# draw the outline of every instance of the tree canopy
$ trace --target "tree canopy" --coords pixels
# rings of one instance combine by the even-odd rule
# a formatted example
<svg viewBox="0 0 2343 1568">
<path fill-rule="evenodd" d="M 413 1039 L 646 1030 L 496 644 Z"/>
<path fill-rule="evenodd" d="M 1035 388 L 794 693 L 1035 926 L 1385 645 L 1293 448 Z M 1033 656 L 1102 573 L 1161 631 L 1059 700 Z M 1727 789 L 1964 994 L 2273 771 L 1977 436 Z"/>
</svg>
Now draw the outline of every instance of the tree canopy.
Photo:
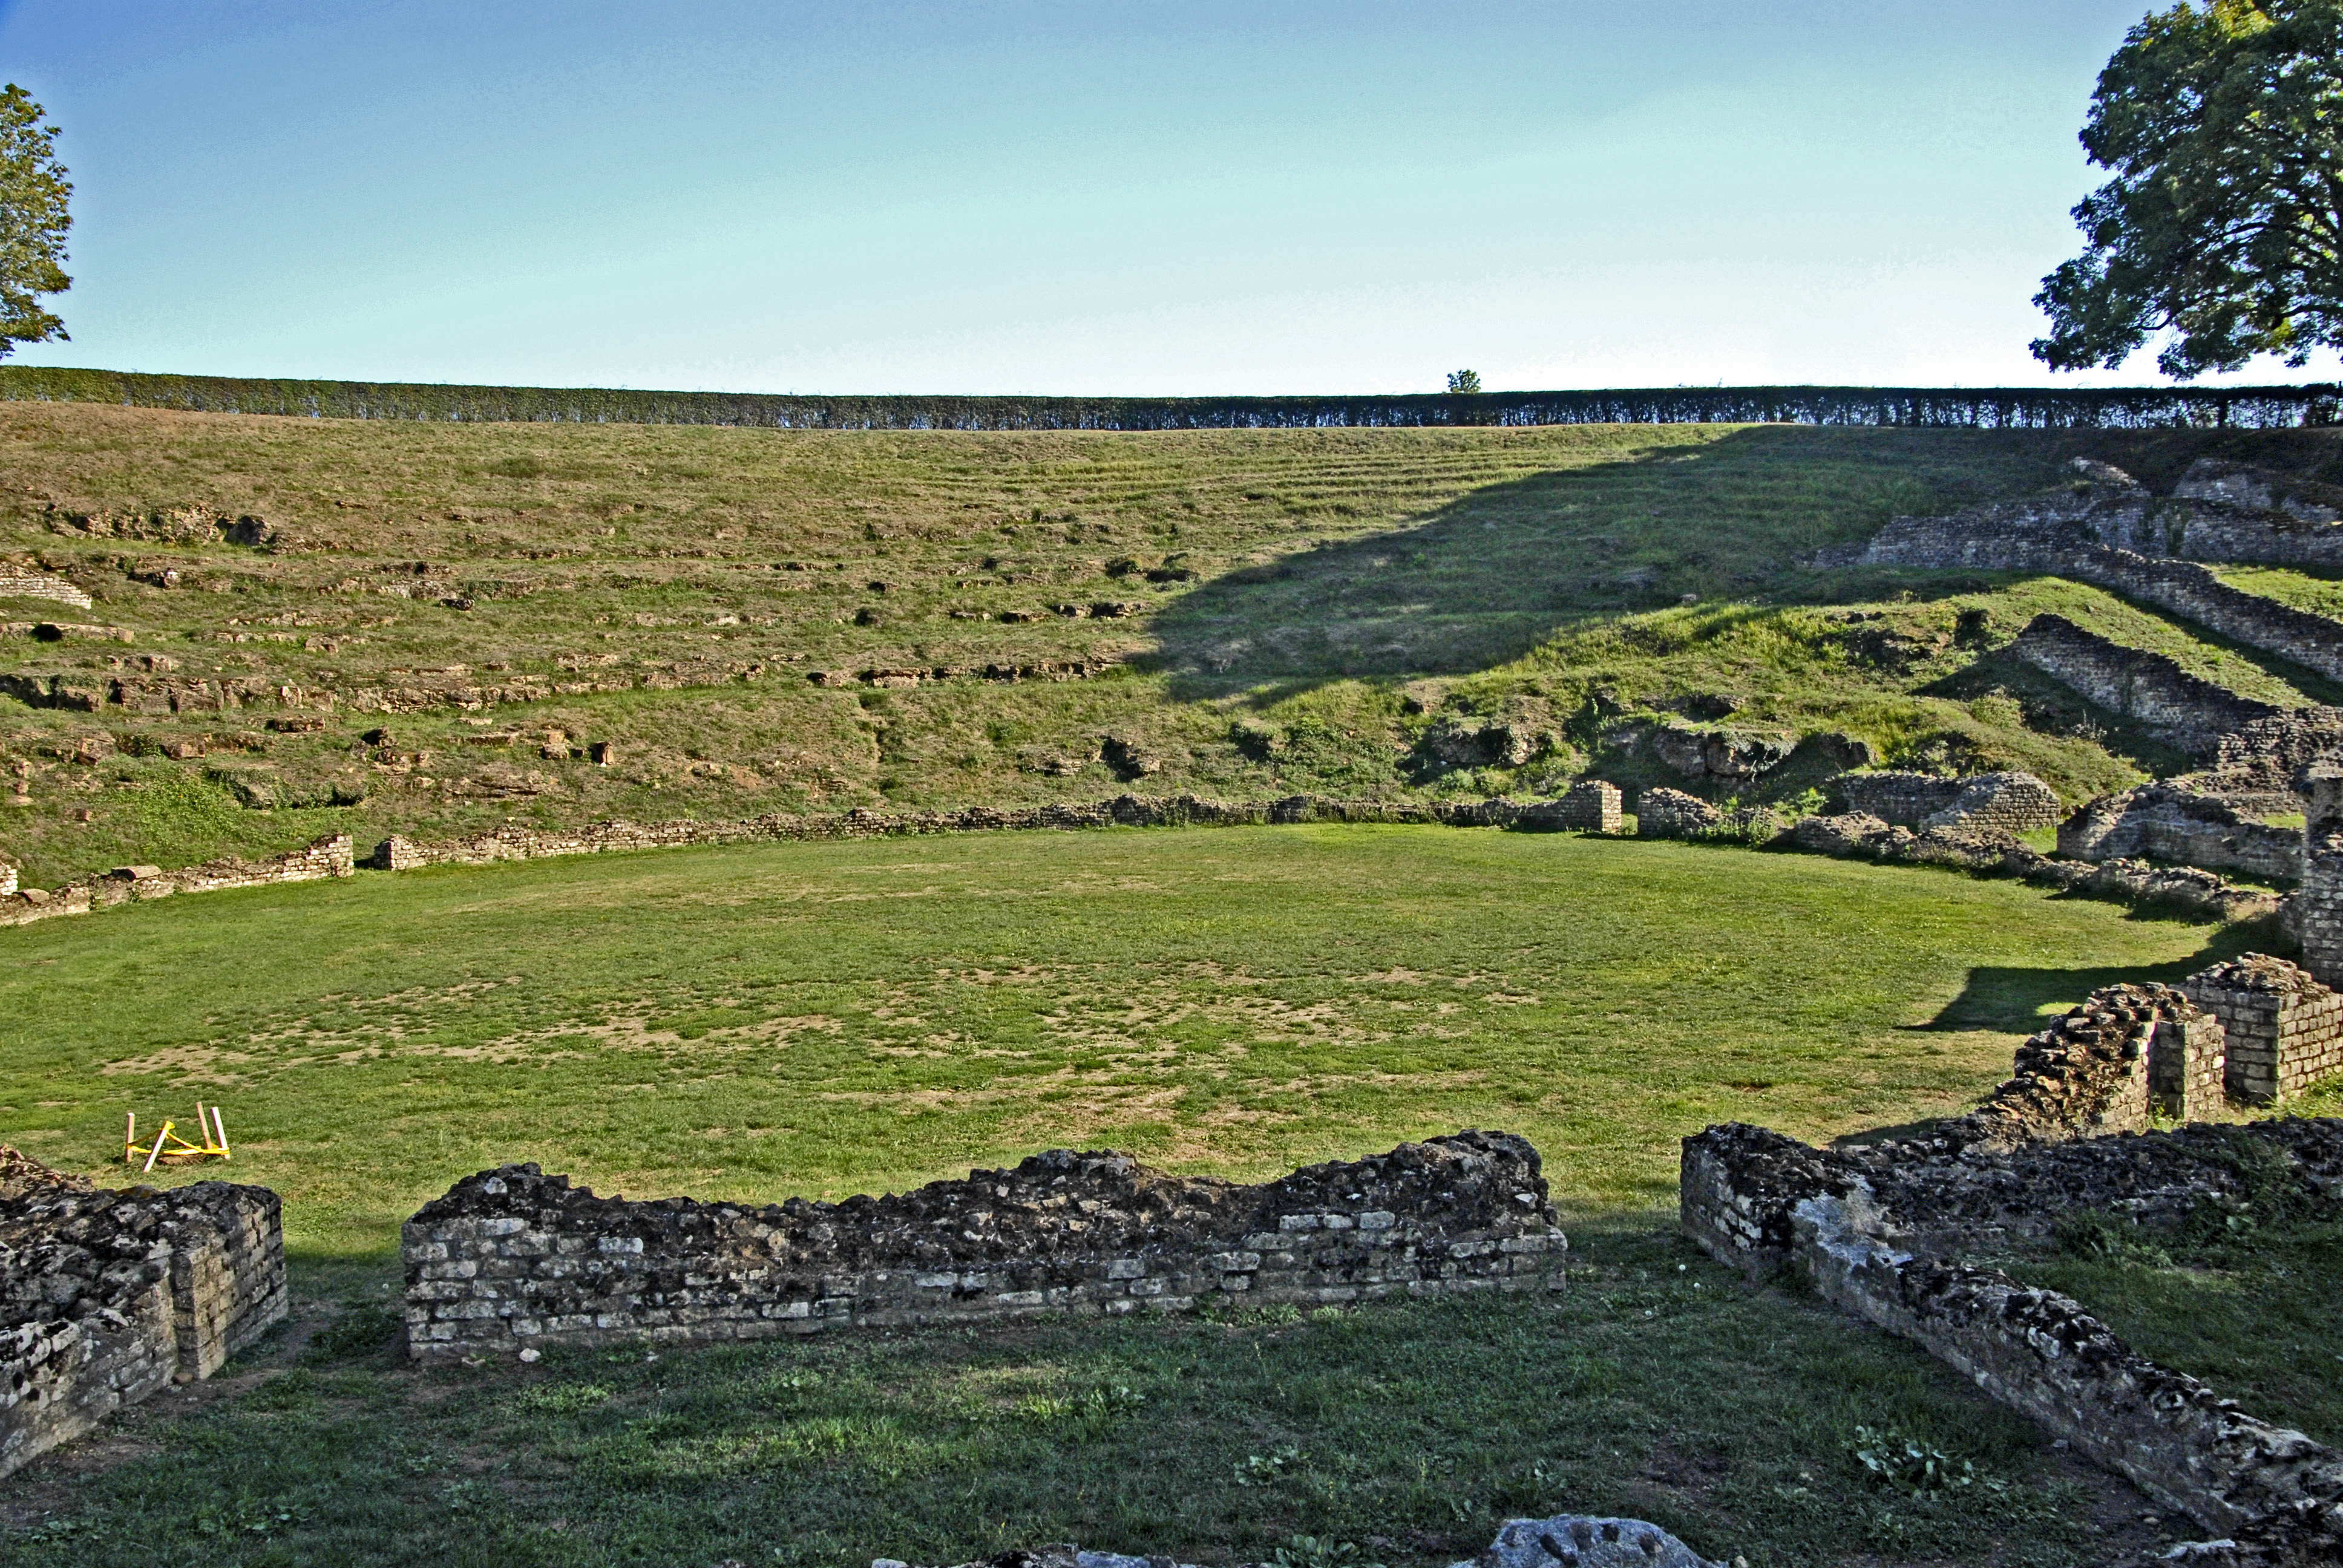
<svg viewBox="0 0 2343 1568">
<path fill-rule="evenodd" d="M 72 281 L 62 268 L 71 218 L 68 207 L 72 188 L 53 150 L 56 126 L 44 123 L 45 110 L 13 82 L 0 89 L 0 357 L 5 357 L 19 344 L 67 338 L 61 318 L 41 307 L 41 297 L 65 291 Z"/>
<path fill-rule="evenodd" d="M 2318 348 L 2343 347 L 2343 0 L 2187 0 L 2135 25 L 2100 75 L 2081 139 L 2092 160 L 2116 175 L 2073 210 L 2088 247 L 2048 276 L 2036 299 L 2053 325 L 2032 352 L 2054 368 L 2117 367 L 2157 334 L 2170 334 L 2157 360 L 2164 373 L 2183 377 L 2239 367 L 2265 352 L 2300 367 Z"/>
</svg>

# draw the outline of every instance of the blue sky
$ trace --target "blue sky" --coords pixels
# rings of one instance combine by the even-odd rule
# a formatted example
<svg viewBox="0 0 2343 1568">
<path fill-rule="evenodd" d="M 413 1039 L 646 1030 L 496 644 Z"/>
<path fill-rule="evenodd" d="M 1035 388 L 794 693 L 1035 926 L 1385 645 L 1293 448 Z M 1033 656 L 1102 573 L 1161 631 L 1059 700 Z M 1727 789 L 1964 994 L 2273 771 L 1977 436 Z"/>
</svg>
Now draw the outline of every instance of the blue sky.
<svg viewBox="0 0 2343 1568">
<path fill-rule="evenodd" d="M 49 106 L 77 188 L 67 343 L 22 351 L 20 362 L 228 374 L 762 390 L 1158 393 L 1428 390 L 1467 364 L 1493 388 L 1771 382 L 2041 384 L 2031 294 L 2077 241 L 2066 210 L 2095 181 L 2075 139 L 2097 72 L 2147 0 L 1606 4 L 1168 3 L 902 5 L 315 0 L 0 0 L 0 70 Z M 2156 380 L 2146 355 L 2121 374 L 2065 381 Z M 2295 379 L 2271 363 L 2245 379 Z"/>
</svg>

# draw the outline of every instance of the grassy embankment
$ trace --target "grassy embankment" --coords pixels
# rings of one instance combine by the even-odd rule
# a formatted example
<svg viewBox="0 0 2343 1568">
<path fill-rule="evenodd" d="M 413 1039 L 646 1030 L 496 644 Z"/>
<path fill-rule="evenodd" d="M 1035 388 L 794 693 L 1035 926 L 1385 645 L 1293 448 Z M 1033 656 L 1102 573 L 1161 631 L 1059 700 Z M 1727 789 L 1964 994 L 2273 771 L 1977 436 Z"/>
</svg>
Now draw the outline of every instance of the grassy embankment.
<svg viewBox="0 0 2343 1568">
<path fill-rule="evenodd" d="M 1694 847 L 1439 829 L 1304 828 L 1011 836 L 701 851 L 402 875 L 169 901 L 12 932 L 0 955 L 0 1134 L 54 1162 L 98 1171 L 126 1106 L 154 1117 L 201 1094 L 227 1106 L 239 1176 L 283 1191 L 309 1348 L 283 1341 L 229 1380 L 154 1403 L 15 1483 L 22 1561 L 124 1563 L 186 1542 L 212 1562 L 497 1563 L 947 1561 L 1035 1538 L 1225 1559 L 1314 1534 L 1396 1564 L 1453 1561 L 1507 1514 L 1571 1506 L 1638 1513 L 1753 1563 L 2071 1563 L 2138 1526 L 2136 1497 L 2082 1470 L 1924 1357 L 1795 1299 L 1751 1291 L 1670 1237 L 1675 1139 L 1715 1119 L 1751 1118 L 1816 1138 L 1955 1110 L 1995 1082 L 2036 1014 L 2113 977 L 2180 973 L 2235 944 L 2227 934 L 1946 874 Z M 1113 1144 L 1173 1168 L 1255 1177 L 1466 1123 L 1515 1128 L 1537 1140 L 1575 1238 L 1579 1282 L 1561 1305 L 1447 1303 L 1288 1320 L 990 1330 L 416 1373 L 383 1350 L 396 1221 L 460 1172 L 529 1158 L 610 1191 L 769 1196 L 891 1188 L 1056 1143 Z M 1976 1484 L 1925 1497 L 1864 1467 L 1862 1429 L 1891 1429 L 1976 1462 Z"/>
<path fill-rule="evenodd" d="M 31 599 L 0 605 L 0 620 L 82 619 L 128 629 L 138 640 L 0 643 L 5 668 L 102 680 L 160 654 L 178 678 L 233 678 L 343 695 L 323 732 L 270 734 L 271 709 L 142 717 L 0 709 L 0 767 L 30 769 L 29 808 L 0 808 L 0 842 L 38 886 L 111 864 L 286 848 L 327 828 L 447 835 L 501 822 L 1092 799 L 1125 787 L 1254 797 L 1295 790 L 1379 795 L 1550 791 L 1592 768 L 1632 784 L 1674 780 L 1604 751 L 1597 712 L 1733 708 L 1735 725 L 1856 733 L 1899 764 L 2031 768 L 2077 800 L 2177 762 L 1994 652 L 2032 613 L 2052 608 L 2279 701 L 2333 695 L 2315 680 L 2060 582 L 1804 570 L 1816 548 L 1863 538 L 1889 518 L 2039 488 L 2077 451 L 2111 457 L 2159 481 L 2212 446 L 2302 467 L 2332 456 L 2318 434 L 2046 433 L 1694 427 L 1008 435 L 344 422 L 19 403 L 0 407 L 0 550 L 41 557 L 99 595 L 83 616 Z M 965 676 L 901 690 L 815 687 L 812 670 L 1123 659 L 1091 680 L 998 682 Z M 508 686 L 531 677 L 569 692 L 475 713 L 354 714 L 347 699 L 362 689 Z M 1520 767 L 1444 767 L 1419 743 L 1443 719 L 1504 718 L 1538 746 Z M 171 544 L 156 517 L 190 507 L 265 518 L 273 547 Z M 1962 608 L 1989 613 L 1982 643 L 1955 645 Z M 153 743 L 200 739 L 212 753 L 175 762 Z M 618 746 L 612 767 L 572 756 L 595 740 Z M 1151 771 L 1101 759 L 1112 734 Z M 1057 606 L 1120 606 L 1114 618 L 1060 616 Z M 1814 780 L 1784 775 L 1756 793 L 1797 794 Z M 277 810 L 239 806 L 237 788 L 256 784 Z M 364 806 L 297 809 L 341 789 Z"/>
</svg>

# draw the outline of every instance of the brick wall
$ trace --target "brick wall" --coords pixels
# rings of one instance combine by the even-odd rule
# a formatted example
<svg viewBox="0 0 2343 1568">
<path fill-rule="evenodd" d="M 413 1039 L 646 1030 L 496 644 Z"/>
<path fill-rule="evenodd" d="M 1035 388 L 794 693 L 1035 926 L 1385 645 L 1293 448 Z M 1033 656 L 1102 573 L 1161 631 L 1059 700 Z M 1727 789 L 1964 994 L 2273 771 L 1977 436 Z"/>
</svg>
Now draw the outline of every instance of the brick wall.
<svg viewBox="0 0 2343 1568">
<path fill-rule="evenodd" d="M 352 876 L 355 869 L 354 844 L 347 834 L 326 835 L 299 849 L 257 861 L 233 856 L 169 871 L 153 868 L 120 868 L 103 876 L 55 890 L 14 890 L 0 896 L 0 926 L 18 925 L 56 916 L 86 913 L 95 909 L 172 896 L 179 893 L 214 891 Z"/>
<path fill-rule="evenodd" d="M 0 598 L 29 598 L 65 603 L 85 609 L 91 608 L 93 601 L 90 595 L 65 579 L 41 573 L 0 568 Z"/>
<path fill-rule="evenodd" d="M 2124 857 L 2292 880 L 2303 874 L 2303 836 L 2300 829 L 2273 827 L 2251 819 L 2226 800 L 2165 782 L 2101 798 L 2080 809 L 2059 826 L 2057 849 L 2062 856 L 2095 863 Z"/>
<path fill-rule="evenodd" d="M 50 1172 L 0 1148 L 10 1178 L 0 1190 L 0 1476 L 175 1380 L 205 1378 L 281 1317 L 287 1308 L 280 1207 L 274 1192 L 213 1181 L 166 1191 L 143 1187 L 117 1192 Z"/>
<path fill-rule="evenodd" d="M 2343 999 L 2298 966 L 2268 955 L 2247 954 L 2192 975 L 2183 986 L 2197 1005 L 2221 1020 L 2227 1041 L 2226 1087 L 2230 1099 L 2259 1106 L 2298 1095 L 2317 1081 L 2343 1071 Z"/>
<path fill-rule="evenodd" d="M 1314 1166 L 1259 1188 L 1161 1174 L 1120 1154 L 1056 1151 L 896 1196 L 768 1205 L 600 1199 L 533 1166 L 509 1166 L 468 1178 L 411 1218 L 402 1231 L 409 1352 L 421 1360 L 512 1351 L 534 1344 L 743 1340 L 845 1328 L 993 1319 L 1052 1310 L 1084 1315 L 1194 1309 L 1208 1302 L 1334 1303 L 1400 1293 L 1561 1288 L 1564 1249 L 1533 1145 L 1508 1133 L 1467 1132 L 1406 1145 L 1366 1161 Z"/>
<path fill-rule="evenodd" d="M 2193 755 L 2214 755 L 2221 735 L 2281 712 L 2271 705 L 2243 697 L 2191 674 L 2167 657 L 2117 644 L 2089 632 L 2059 616 L 2044 614 L 2031 620 L 2010 647 L 2012 656 L 2076 690 L 2097 706 L 2142 724 L 2178 749 Z"/>
<path fill-rule="evenodd" d="M 1846 812 L 1866 815 L 1888 823 L 1915 829 L 1957 827 L 2016 833 L 2056 824 L 2061 810 L 2056 792 L 2029 773 L 2007 771 L 1956 778 L 1890 770 L 1840 773 L 1827 786 L 1835 804 Z"/>
</svg>

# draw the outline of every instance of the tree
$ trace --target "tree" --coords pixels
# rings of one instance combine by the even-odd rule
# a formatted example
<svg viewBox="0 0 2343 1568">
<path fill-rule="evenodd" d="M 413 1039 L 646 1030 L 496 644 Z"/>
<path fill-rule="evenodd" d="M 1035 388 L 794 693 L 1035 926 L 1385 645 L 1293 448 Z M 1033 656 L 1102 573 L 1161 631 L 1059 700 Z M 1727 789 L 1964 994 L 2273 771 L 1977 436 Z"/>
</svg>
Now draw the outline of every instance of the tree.
<svg viewBox="0 0 2343 1568">
<path fill-rule="evenodd" d="M 2052 319 L 2050 335 L 2032 343 L 2035 356 L 2057 369 L 2118 366 L 2157 333 L 2171 334 L 2157 360 L 2165 374 L 2184 377 L 2239 367 L 2264 352 L 2300 367 L 2319 347 L 2343 347 L 2343 0 L 2187 0 L 2135 25 L 2100 75 L 2081 139 L 2092 160 L 2116 175 L 2073 210 L 2089 246 L 2047 277 L 2035 301 Z"/>
<path fill-rule="evenodd" d="M 1476 371 L 1468 368 L 1450 372 L 1447 377 L 1447 389 L 1450 394 L 1465 395 L 1479 394 L 1482 390 L 1481 379 Z"/>
<path fill-rule="evenodd" d="M 0 358 L 5 358 L 17 344 L 69 339 L 59 317 L 41 307 L 39 297 L 65 291 L 72 280 L 62 269 L 71 217 L 67 207 L 72 187 L 53 151 L 57 127 L 43 123 L 45 110 L 13 82 L 0 89 Z"/>
</svg>

